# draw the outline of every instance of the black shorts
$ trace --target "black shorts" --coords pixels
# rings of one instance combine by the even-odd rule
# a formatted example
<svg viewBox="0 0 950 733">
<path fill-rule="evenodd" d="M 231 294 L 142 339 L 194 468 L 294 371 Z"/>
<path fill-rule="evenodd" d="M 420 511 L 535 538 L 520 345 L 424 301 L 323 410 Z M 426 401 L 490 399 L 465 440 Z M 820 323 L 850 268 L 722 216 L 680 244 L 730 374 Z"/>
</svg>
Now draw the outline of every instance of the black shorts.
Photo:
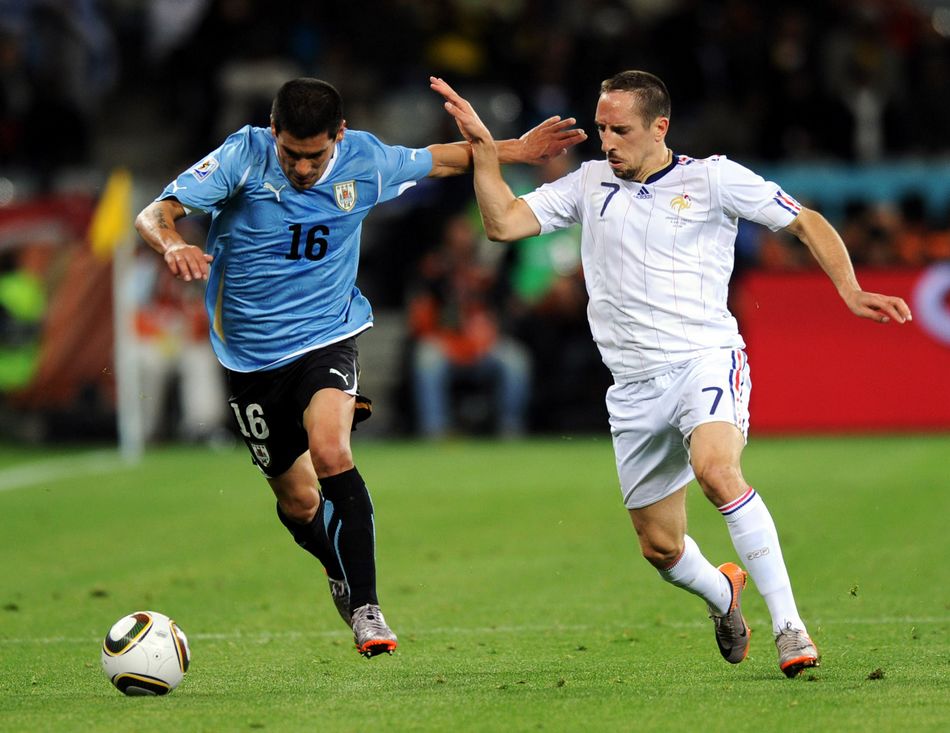
<svg viewBox="0 0 950 733">
<path fill-rule="evenodd" d="M 325 388 L 335 388 L 355 396 L 357 404 L 353 425 L 371 416 L 371 401 L 357 392 L 359 371 L 358 354 L 355 337 L 307 353 L 288 364 L 269 370 L 244 373 L 226 370 L 230 395 L 228 399 L 237 427 L 251 454 L 253 461 L 267 477 L 272 478 L 284 473 L 308 448 L 308 437 L 303 425 L 303 414 L 315 392 Z"/>
</svg>

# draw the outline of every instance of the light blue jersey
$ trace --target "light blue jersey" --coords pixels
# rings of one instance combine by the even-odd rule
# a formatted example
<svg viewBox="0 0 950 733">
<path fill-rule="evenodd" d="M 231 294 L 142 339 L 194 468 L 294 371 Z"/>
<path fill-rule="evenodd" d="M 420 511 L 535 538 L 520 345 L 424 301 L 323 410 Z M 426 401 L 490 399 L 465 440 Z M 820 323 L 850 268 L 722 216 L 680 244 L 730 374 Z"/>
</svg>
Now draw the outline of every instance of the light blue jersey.
<svg viewBox="0 0 950 733">
<path fill-rule="evenodd" d="M 385 145 L 370 133 L 346 129 L 322 177 L 309 190 L 295 190 L 279 166 L 275 141 L 269 129 L 246 126 L 228 137 L 222 146 L 181 175 L 165 189 L 158 199 L 176 198 L 187 209 L 205 211 L 213 215 L 206 250 L 213 255 L 205 300 L 211 324 L 211 343 L 220 362 L 231 371 L 247 372 L 271 368 L 313 350 L 355 335 L 372 326 L 372 307 L 355 285 L 359 258 L 361 222 L 375 205 L 396 197 L 430 172 L 433 158 L 427 150 Z"/>
</svg>

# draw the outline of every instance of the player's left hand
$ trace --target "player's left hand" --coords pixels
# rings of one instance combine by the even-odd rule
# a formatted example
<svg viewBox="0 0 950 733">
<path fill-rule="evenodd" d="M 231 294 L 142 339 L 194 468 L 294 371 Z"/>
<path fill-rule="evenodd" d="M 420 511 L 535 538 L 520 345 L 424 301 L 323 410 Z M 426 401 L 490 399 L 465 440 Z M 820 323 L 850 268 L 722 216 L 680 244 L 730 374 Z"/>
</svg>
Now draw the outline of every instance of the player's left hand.
<svg viewBox="0 0 950 733">
<path fill-rule="evenodd" d="M 491 133 L 479 117 L 470 103 L 459 95 L 449 84 L 439 77 L 430 77 L 430 88 L 443 96 L 445 110 L 453 116 L 462 135 L 470 144 L 494 143 Z"/>
<path fill-rule="evenodd" d="M 887 323 L 892 320 L 902 324 L 912 320 L 912 313 L 906 303 L 901 297 L 889 296 L 858 290 L 846 296 L 845 300 L 849 308 L 855 315 L 882 323 Z"/>
<path fill-rule="evenodd" d="M 552 116 L 519 137 L 522 145 L 523 155 L 523 162 L 538 165 L 551 158 L 564 154 L 570 148 L 586 140 L 587 136 L 583 129 L 573 127 L 576 123 L 576 119 L 572 117 L 563 119 L 559 116 Z"/>
</svg>

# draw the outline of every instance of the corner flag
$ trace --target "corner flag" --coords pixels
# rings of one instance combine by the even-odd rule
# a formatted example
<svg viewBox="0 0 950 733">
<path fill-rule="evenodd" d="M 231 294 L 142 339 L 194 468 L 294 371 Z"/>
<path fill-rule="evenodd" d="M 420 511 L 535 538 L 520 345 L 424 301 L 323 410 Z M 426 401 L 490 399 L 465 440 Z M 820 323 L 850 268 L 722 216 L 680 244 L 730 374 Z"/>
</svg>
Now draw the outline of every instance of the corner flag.
<svg viewBox="0 0 950 733">
<path fill-rule="evenodd" d="M 88 237 L 92 251 L 98 259 L 107 260 L 111 258 L 116 248 L 124 242 L 131 228 L 132 214 L 132 180 L 130 172 L 124 168 L 116 168 L 109 176 L 92 217 L 88 232 Z"/>
</svg>

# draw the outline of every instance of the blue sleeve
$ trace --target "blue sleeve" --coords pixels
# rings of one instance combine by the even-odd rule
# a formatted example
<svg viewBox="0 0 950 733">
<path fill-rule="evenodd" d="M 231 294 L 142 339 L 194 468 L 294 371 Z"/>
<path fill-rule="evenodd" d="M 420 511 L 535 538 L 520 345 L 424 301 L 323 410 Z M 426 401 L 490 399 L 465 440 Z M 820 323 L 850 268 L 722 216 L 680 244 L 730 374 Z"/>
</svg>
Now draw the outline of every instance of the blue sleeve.
<svg viewBox="0 0 950 733">
<path fill-rule="evenodd" d="M 252 164 L 250 125 L 245 127 L 229 136 L 221 146 L 182 173 L 165 188 L 157 200 L 176 198 L 186 209 L 207 212 L 217 212 L 243 185 Z"/>
<path fill-rule="evenodd" d="M 390 146 L 384 144 L 372 135 L 367 134 L 373 148 L 380 177 L 378 204 L 395 198 L 414 185 L 419 180 L 426 177 L 431 171 L 433 163 L 431 154 L 426 148 L 408 148 L 401 146 Z"/>
</svg>

